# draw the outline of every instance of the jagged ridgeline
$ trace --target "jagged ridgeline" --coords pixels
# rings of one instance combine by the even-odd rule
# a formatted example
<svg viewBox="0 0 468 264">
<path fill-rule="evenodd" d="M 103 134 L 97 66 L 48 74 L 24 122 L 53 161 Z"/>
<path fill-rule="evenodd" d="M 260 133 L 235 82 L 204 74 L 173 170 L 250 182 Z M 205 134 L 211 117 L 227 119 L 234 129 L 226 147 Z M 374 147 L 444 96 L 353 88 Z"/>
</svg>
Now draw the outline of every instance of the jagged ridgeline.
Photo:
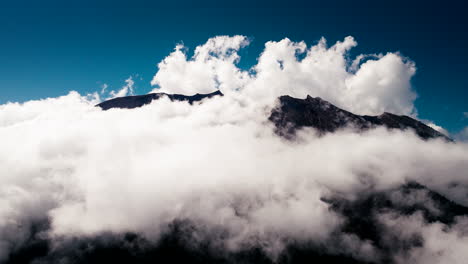
<svg viewBox="0 0 468 264">
<path fill-rule="evenodd" d="M 373 128 L 379 126 L 384 126 L 390 129 L 402 129 L 400 130 L 412 129 L 419 136 L 424 139 L 437 138 L 444 138 L 451 141 L 448 137 L 419 121 L 407 116 L 394 114 L 386 112 L 378 116 L 357 115 L 339 108 L 332 104 L 318 97 L 316 98 L 309 96 L 305 99 L 300 99 L 287 96 L 280 96 L 278 99 L 278 104 L 272 111 L 268 119 L 275 124 L 277 133 L 287 138 L 293 138 L 297 130 L 302 128 L 311 127 L 317 129 L 320 133 L 332 132 L 345 127 L 350 126 L 362 130 Z M 97 105 L 104 110 L 115 108 L 131 109 L 141 107 L 163 97 L 167 97 L 172 101 L 186 101 L 191 104 L 209 98 L 216 96 L 224 96 L 219 90 L 215 92 L 206 94 L 197 94 L 190 96 L 178 94 L 152 93 L 144 95 L 120 97 L 105 101 Z"/>
</svg>

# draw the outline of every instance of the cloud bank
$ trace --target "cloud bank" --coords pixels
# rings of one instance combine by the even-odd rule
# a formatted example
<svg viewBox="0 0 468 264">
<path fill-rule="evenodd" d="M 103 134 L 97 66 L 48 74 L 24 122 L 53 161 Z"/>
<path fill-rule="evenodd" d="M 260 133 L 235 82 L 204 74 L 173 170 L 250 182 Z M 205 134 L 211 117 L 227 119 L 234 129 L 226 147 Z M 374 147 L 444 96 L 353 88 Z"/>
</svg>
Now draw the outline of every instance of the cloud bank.
<svg viewBox="0 0 468 264">
<path fill-rule="evenodd" d="M 161 99 L 138 109 L 112 109 L 107 112 L 95 107 L 98 99 L 72 92 L 65 96 L 23 103 L 9 103 L 0 107 L 0 261 L 8 262 L 33 240 L 49 241 L 46 253 L 36 257 L 37 263 L 69 262 L 85 257 L 72 255 L 83 249 L 79 241 L 99 237 L 99 242 L 83 242 L 88 246 L 123 239 L 121 244 L 135 252 L 144 247 L 157 247 L 176 223 L 182 223 L 185 244 L 195 247 L 210 244 L 202 249 L 228 255 L 257 248 L 271 261 L 281 261 L 291 244 L 328 254 L 351 257 L 361 262 L 428 263 L 462 263 L 466 258 L 467 226 L 465 216 L 440 221 L 443 210 L 426 189 L 390 192 L 409 182 L 416 182 L 463 206 L 468 206 L 468 145 L 464 143 L 449 143 L 441 139 L 423 141 L 410 131 L 390 131 L 380 128 L 358 133 L 347 129 L 319 137 L 313 130 L 303 130 L 294 142 L 277 136 L 267 118 L 274 104 L 274 97 L 284 93 L 301 97 L 307 94 L 319 96 L 359 113 L 386 111 L 411 114 L 414 110 L 410 79 L 415 70 L 414 64 L 394 52 L 350 65 L 345 53 L 357 43 L 350 37 L 328 48 L 324 40 L 309 48 L 303 42 L 295 43 L 287 39 L 277 42 L 268 42 L 252 71 L 242 71 L 235 65 L 239 58 L 237 51 L 249 43 L 243 36 L 213 38 L 198 48 L 190 60 L 180 45 L 161 63 L 153 81 L 162 91 L 186 94 L 208 92 L 218 88 L 227 94 L 223 97 L 215 97 L 193 105 Z M 356 212 L 368 207 L 355 206 L 364 198 L 384 192 L 398 209 L 407 206 L 421 208 L 407 214 L 396 209 L 374 210 L 368 218 L 378 229 L 378 239 L 349 228 L 354 220 L 345 209 L 349 203 Z M 136 234 L 143 239 L 130 243 L 122 234 Z M 422 212 L 435 217 L 429 219 Z"/>
</svg>

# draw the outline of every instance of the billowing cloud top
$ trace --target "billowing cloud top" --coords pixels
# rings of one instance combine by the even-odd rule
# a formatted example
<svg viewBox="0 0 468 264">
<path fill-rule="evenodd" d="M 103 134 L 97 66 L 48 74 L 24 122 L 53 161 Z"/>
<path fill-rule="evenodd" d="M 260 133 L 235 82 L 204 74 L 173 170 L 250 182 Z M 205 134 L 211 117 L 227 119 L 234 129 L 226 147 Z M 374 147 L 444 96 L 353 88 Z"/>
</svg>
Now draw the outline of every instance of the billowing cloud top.
<svg viewBox="0 0 468 264">
<path fill-rule="evenodd" d="M 305 42 L 294 42 L 286 38 L 278 42 L 272 41 L 266 42 L 264 50 L 258 59 L 258 63 L 248 70 L 242 70 L 236 65 L 240 58 L 237 52 L 241 48 L 249 44 L 247 38 L 242 36 L 219 36 L 210 39 L 204 44 L 196 48 L 193 56 L 189 59 L 183 45 L 176 46 L 175 50 L 158 65 L 159 69 L 151 83 L 160 87 L 157 91 L 186 94 L 205 93 L 220 89 L 224 93 L 238 91 L 258 100 L 265 99 L 273 99 L 281 95 L 289 95 L 303 98 L 308 95 L 321 97 L 341 107 L 359 114 L 380 114 L 384 111 L 407 115 L 416 114 L 413 103 L 416 96 L 411 87 L 410 81 L 416 70 L 415 64 L 397 53 L 388 53 L 384 55 L 361 55 L 352 61 L 348 61 L 349 50 L 358 44 L 352 37 L 347 37 L 329 48 L 324 37 L 315 45 L 308 48 Z"/>
</svg>

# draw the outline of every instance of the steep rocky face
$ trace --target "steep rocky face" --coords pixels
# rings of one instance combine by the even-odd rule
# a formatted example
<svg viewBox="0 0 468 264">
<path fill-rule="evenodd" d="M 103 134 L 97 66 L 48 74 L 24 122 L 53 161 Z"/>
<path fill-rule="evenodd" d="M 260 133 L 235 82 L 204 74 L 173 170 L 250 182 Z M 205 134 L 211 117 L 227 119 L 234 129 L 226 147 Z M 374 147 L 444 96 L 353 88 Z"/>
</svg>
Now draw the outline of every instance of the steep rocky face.
<svg viewBox="0 0 468 264">
<path fill-rule="evenodd" d="M 280 96 L 278 106 L 272 110 L 269 120 L 275 124 L 277 133 L 282 136 L 289 138 L 294 137 L 296 131 L 301 128 L 310 127 L 317 129 L 320 133 L 332 132 L 348 126 L 353 127 L 359 130 L 363 130 L 379 126 L 384 126 L 390 129 L 399 129 L 404 130 L 409 129 L 413 129 L 417 135 L 424 139 L 441 137 L 450 140 L 448 137 L 419 121 L 407 116 L 401 116 L 385 112 L 381 115 L 377 116 L 363 116 L 357 115 L 339 108 L 328 102 L 318 97 L 314 98 L 309 96 L 305 99 L 300 99 L 287 96 Z"/>
<path fill-rule="evenodd" d="M 206 98 L 210 98 L 217 95 L 221 96 L 223 95 L 220 91 L 216 91 L 208 94 L 196 94 L 191 96 L 176 94 L 156 93 L 152 93 L 144 95 L 120 97 L 108 100 L 96 105 L 104 110 L 115 108 L 120 108 L 131 109 L 140 107 L 150 103 L 154 100 L 157 100 L 164 97 L 168 97 L 172 101 L 186 101 L 191 104 L 194 102 L 200 101 Z"/>
</svg>

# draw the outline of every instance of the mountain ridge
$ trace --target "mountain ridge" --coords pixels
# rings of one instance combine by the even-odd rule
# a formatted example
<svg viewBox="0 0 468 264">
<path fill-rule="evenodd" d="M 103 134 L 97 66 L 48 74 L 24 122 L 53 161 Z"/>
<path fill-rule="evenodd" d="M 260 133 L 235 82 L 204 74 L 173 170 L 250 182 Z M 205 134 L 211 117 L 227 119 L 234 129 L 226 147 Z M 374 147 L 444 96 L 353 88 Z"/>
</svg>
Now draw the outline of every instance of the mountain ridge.
<svg viewBox="0 0 468 264">
<path fill-rule="evenodd" d="M 108 110 L 113 108 L 117 108 L 130 109 L 141 107 L 152 102 L 154 100 L 160 99 L 164 97 L 168 97 L 172 101 L 186 101 L 192 104 L 193 102 L 200 101 L 206 98 L 210 98 L 214 96 L 224 96 L 219 90 L 214 92 L 206 94 L 199 94 L 199 93 L 190 96 L 179 94 L 155 93 L 151 93 L 143 95 L 129 96 L 119 97 L 104 101 L 95 106 L 99 107 L 104 110 Z"/>
<path fill-rule="evenodd" d="M 272 122 L 275 126 L 275 132 L 279 135 L 290 139 L 294 138 L 297 130 L 308 127 L 315 128 L 322 134 L 329 132 L 334 132 L 339 129 L 352 126 L 362 131 L 380 126 L 383 126 L 389 129 L 396 129 L 403 130 L 412 129 L 421 139 L 443 138 L 449 141 L 453 141 L 452 139 L 428 126 L 422 122 L 405 115 L 398 115 L 387 112 L 377 116 L 363 115 L 358 115 L 340 108 L 319 97 L 311 97 L 309 94 L 305 99 L 295 98 L 288 95 L 278 96 L 278 103 L 272 110 L 268 120 Z M 105 110 L 116 108 L 131 109 L 141 107 L 161 98 L 166 97 L 173 101 L 185 101 L 191 104 L 216 96 L 224 96 L 219 90 L 211 93 L 190 95 L 159 93 L 152 93 L 144 95 L 129 96 L 114 98 L 100 103 L 95 106 Z"/>
<path fill-rule="evenodd" d="M 316 129 L 321 133 L 332 132 L 351 125 L 360 130 L 365 130 L 381 126 L 391 129 L 397 129 L 402 130 L 413 129 L 418 136 L 424 139 L 437 138 L 443 138 L 452 142 L 450 138 L 428 126 L 422 122 L 405 115 L 398 115 L 387 112 L 377 116 L 363 115 L 358 115 L 342 109 L 319 97 L 312 97 L 308 95 L 304 100 L 286 95 L 278 98 L 279 104 L 273 109 L 269 118 L 276 126 L 276 133 L 289 138 L 294 137 L 296 130 L 306 127 L 312 127 Z"/>
</svg>

